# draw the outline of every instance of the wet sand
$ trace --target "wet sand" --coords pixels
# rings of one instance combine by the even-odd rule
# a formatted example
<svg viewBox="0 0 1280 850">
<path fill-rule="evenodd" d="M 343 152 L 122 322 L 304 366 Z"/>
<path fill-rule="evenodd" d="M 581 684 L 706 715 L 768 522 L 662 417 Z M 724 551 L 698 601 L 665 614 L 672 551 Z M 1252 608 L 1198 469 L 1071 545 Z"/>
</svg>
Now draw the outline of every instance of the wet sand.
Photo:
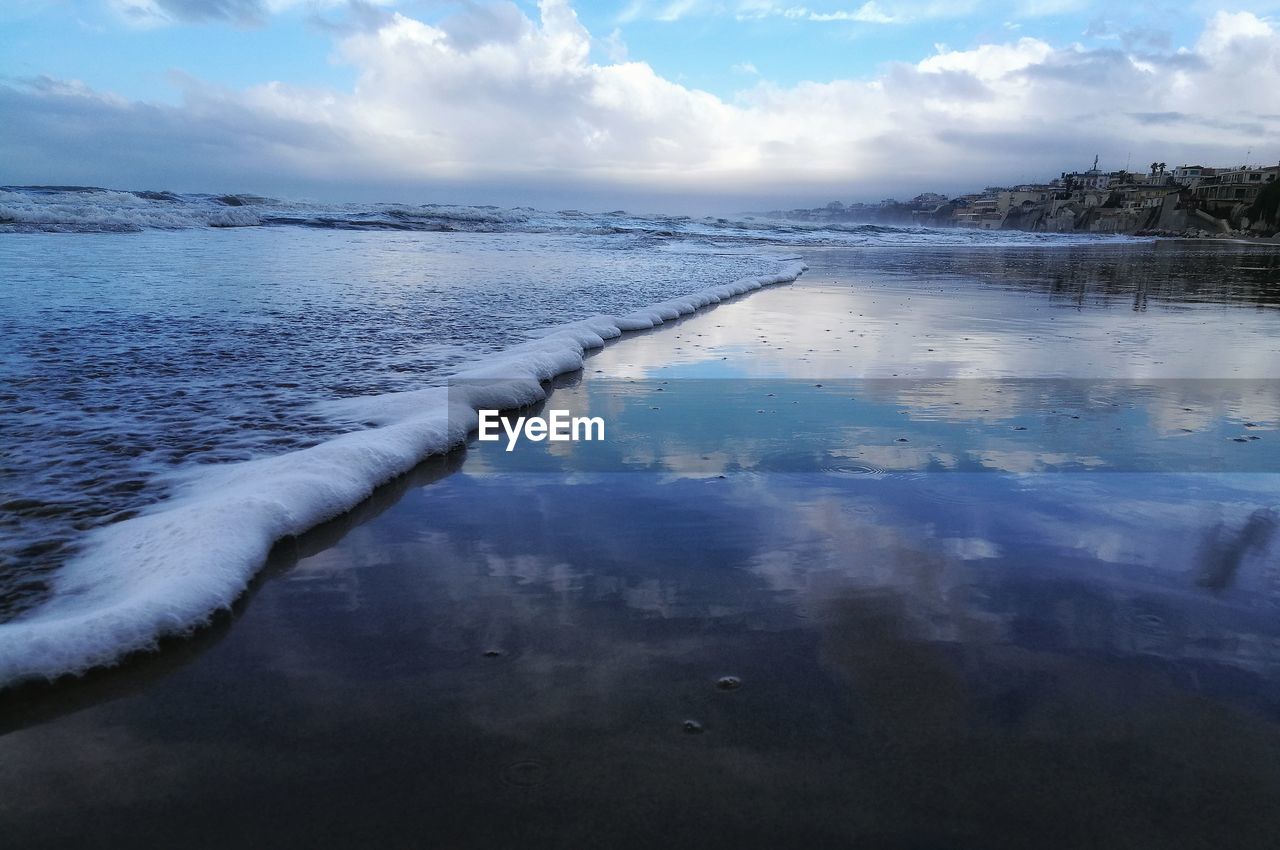
<svg viewBox="0 0 1280 850">
<path fill-rule="evenodd" d="M 801 283 L 759 293 L 608 347 L 559 383 L 547 406 L 605 417 L 603 444 L 480 444 L 426 463 L 350 516 L 285 545 L 238 609 L 195 638 L 82 681 L 0 695 L 0 823 L 11 846 L 699 847 L 1272 847 L 1280 828 L 1280 531 L 1280 396 L 1270 378 L 1280 365 L 1280 280 L 1275 253 L 1230 246 L 1160 245 L 1074 249 L 811 252 Z"/>
</svg>

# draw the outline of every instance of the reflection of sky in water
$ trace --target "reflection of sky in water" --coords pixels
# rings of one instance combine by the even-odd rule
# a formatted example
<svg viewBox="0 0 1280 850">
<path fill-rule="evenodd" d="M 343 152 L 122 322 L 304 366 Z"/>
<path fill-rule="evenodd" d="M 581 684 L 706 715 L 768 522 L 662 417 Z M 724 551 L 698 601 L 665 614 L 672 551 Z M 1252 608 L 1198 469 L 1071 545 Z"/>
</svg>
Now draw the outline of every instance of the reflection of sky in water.
<svg viewBox="0 0 1280 850">
<path fill-rule="evenodd" d="M 0 738 L 0 815 L 26 840 L 74 801 L 92 801 L 94 830 L 176 841 L 272 835 L 286 842 L 352 843 L 374 834 L 406 846 L 665 846 L 681 835 L 701 846 L 989 847 L 996 835 L 1012 846 L 1268 846 L 1280 829 L 1280 733 L 1280 486 L 1274 470 L 1278 395 L 1268 381 L 1189 381 L 1193 377 L 1267 378 L 1277 364 L 1276 314 L 1220 304 L 1172 310 L 1173 282 L 1154 283 L 1138 311 L 1118 281 L 1127 260 L 1078 292 L 1079 271 L 997 255 L 953 259 L 936 295 L 904 285 L 921 260 L 894 256 L 882 282 L 862 258 L 812 257 L 810 278 L 605 349 L 554 394 L 550 406 L 606 416 L 605 444 L 472 444 L 458 472 L 420 488 L 412 477 L 365 508 L 371 517 L 299 540 L 235 622 L 177 661 L 172 654 L 87 686 L 86 708 Z M 824 342 L 830 317 L 860 308 L 862 337 Z M 1032 380 L 1091 371 L 1101 362 L 1124 382 Z M 1184 288 L 1205 299 L 1209 283 L 1189 272 Z M 741 690 L 718 692 L 717 676 L 741 676 Z M 686 718 L 704 723 L 703 736 L 680 732 Z M 1236 290 L 1224 302 L 1258 302 Z"/>
<path fill-rule="evenodd" d="M 19 838 L 74 799 L 96 800 L 95 828 L 169 839 L 280 832 L 284 842 L 353 841 L 375 825 L 390 837 L 430 844 L 555 846 L 567 830 L 587 844 L 654 846 L 696 799 L 687 846 L 785 846 L 799 834 L 808 847 L 866 833 L 929 847 L 957 835 L 1018 835 L 1050 847 L 1061 829 L 1088 847 L 1132 828 L 1156 842 L 1228 836 L 1249 848 L 1275 832 L 1280 744 L 1269 718 L 1279 698 L 1274 567 L 1250 541 L 1250 476 L 863 476 L 776 474 L 700 479 L 639 475 L 470 474 L 465 471 L 419 490 L 265 586 L 222 641 L 164 679 L 51 724 L 0 737 L 0 815 L 21 812 Z M 1235 563 L 1233 581 L 1209 588 L 1196 553 Z M 742 678 L 742 689 L 725 694 L 713 684 L 726 673 Z M 701 737 L 679 731 L 687 717 L 705 724 Z M 117 779 L 158 775 L 161 785 Z M 1194 817 L 1211 806 L 1222 818 Z"/>
<path fill-rule="evenodd" d="M 836 380 L 823 383 L 752 379 L 669 379 L 660 377 L 618 380 L 600 379 L 564 382 L 548 405 L 576 416 L 599 415 L 607 422 L 605 441 L 524 445 L 500 456 L 481 450 L 471 461 L 471 470 L 578 471 L 659 471 L 694 474 L 732 470 L 781 471 L 992 471 L 1015 472 L 1069 471 L 1280 472 L 1280 445 L 1274 408 L 1280 401 L 1280 381 L 1200 380 L 1128 382 L 1048 379 L 987 381 L 969 380 Z"/>
<path fill-rule="evenodd" d="M 558 569 L 589 597 L 602 586 L 613 590 L 665 578 L 674 595 L 648 613 L 698 617 L 717 605 L 727 617 L 766 611 L 786 619 L 821 610 L 831 594 L 852 589 L 891 588 L 919 610 L 930 640 L 954 640 L 969 621 L 985 622 L 990 641 L 1018 644 L 1033 623 L 1037 642 L 1061 652 L 1086 647 L 1121 655 L 1144 651 L 1173 658 L 1202 658 L 1271 674 L 1280 660 L 1280 575 L 1268 554 L 1275 517 L 1258 513 L 1258 503 L 1274 494 L 1270 476 L 1127 474 L 1096 476 L 903 475 L 855 476 L 774 473 L 717 478 L 664 479 L 656 475 L 586 474 L 570 485 L 554 476 L 519 474 L 459 479 L 462 492 L 431 508 L 425 525 L 443 540 L 463 526 L 478 540 L 497 522 L 505 531 L 500 539 L 484 543 L 486 558 L 527 565 L 523 582 L 548 581 Z M 1206 586 L 1206 570 L 1233 556 L 1236 562 L 1215 586 Z M 405 519 L 421 528 L 426 508 Z"/>
<path fill-rule="evenodd" d="M 1280 304 L 1280 265 L 1247 280 L 1223 274 L 1238 249 L 1263 266 L 1277 253 L 1221 246 L 1189 247 L 1163 244 L 1122 247 L 992 251 L 831 251 L 806 254 L 812 270 L 795 286 L 759 294 L 735 306 L 731 317 L 713 311 L 675 330 L 638 338 L 603 355 L 599 367 L 612 376 L 811 378 L 960 378 L 1105 377 L 1110 379 L 1265 378 L 1275 375 L 1280 353 L 1280 326 L 1274 312 Z M 1134 288 L 1148 286 L 1162 294 L 1134 308 Z M 939 270 L 959 266 L 963 274 L 947 274 Z"/>
</svg>

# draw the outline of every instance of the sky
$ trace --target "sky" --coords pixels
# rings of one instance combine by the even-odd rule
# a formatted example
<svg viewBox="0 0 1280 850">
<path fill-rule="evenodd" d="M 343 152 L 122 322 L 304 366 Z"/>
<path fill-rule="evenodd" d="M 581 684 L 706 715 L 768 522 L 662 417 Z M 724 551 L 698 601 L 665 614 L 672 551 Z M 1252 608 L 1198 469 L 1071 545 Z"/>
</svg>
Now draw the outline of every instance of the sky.
<svg viewBox="0 0 1280 850">
<path fill-rule="evenodd" d="M 1231 165 L 1280 162 L 1280 2 L 1033 0 L 412 0 L 6 0 L 0 7 L 0 184 L 94 184 L 116 188 L 248 192 L 327 200 L 391 200 L 710 212 L 911 197 L 922 190 L 955 194 L 993 185 L 1045 180 L 1100 160 L 1102 168 L 1145 170 L 1149 163 Z"/>
</svg>

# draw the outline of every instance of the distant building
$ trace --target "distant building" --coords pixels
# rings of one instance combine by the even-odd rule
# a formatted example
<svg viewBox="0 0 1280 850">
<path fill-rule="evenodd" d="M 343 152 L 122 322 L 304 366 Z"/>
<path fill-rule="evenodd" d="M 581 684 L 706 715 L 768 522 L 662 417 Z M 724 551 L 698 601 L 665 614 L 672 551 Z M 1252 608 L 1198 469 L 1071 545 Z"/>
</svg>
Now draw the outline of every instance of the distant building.
<svg viewBox="0 0 1280 850">
<path fill-rule="evenodd" d="M 910 205 L 917 209 L 934 209 L 948 202 L 947 196 L 941 194 L 929 192 L 925 192 L 916 196 L 910 201 Z"/>
<path fill-rule="evenodd" d="M 1063 187 L 1069 186 L 1073 191 L 1106 189 L 1112 178 L 1111 174 L 1094 169 L 1084 172 L 1063 172 L 1058 181 Z"/>
<path fill-rule="evenodd" d="M 991 230 L 1000 229 L 1006 210 L 1000 209 L 1000 193 L 1006 190 L 990 187 L 987 192 L 968 201 L 965 207 L 956 211 L 955 219 L 957 226 L 970 228 Z"/>
<path fill-rule="evenodd" d="M 1153 161 L 1147 174 L 1126 170 L 1102 171 L 1095 156 L 1091 169 L 1063 173 L 1051 182 L 986 187 L 982 192 L 951 197 L 926 191 L 903 203 L 891 198 L 876 203 L 834 201 L 823 207 L 777 214 L 805 221 L 861 221 L 891 223 L 909 222 L 927 227 L 952 226 L 975 229 L 1071 232 L 1184 233 L 1208 226 L 1220 233 L 1230 233 L 1233 226 L 1265 229 L 1266 222 L 1248 222 L 1249 208 L 1265 187 L 1280 182 L 1280 166 L 1223 168 L 1186 164 L 1168 170 L 1165 162 Z"/>
<path fill-rule="evenodd" d="M 1190 190 L 1196 200 L 1209 205 L 1220 206 L 1239 204 L 1251 204 L 1257 197 L 1263 187 L 1276 180 L 1280 173 L 1280 165 L 1261 168 L 1250 168 L 1244 166 L 1232 169 L 1215 169 L 1214 175 L 1205 177 Z"/>
<path fill-rule="evenodd" d="M 1180 185 L 1192 188 L 1205 178 L 1215 174 L 1216 169 L 1198 165 L 1184 165 L 1176 167 L 1172 174 L 1174 181 Z"/>
<path fill-rule="evenodd" d="M 1113 192 L 1120 198 L 1120 208 L 1130 210 L 1147 210 L 1162 206 L 1167 195 L 1178 194 L 1181 188 L 1175 185 L 1144 181 L 1120 185 L 1113 188 Z"/>
<path fill-rule="evenodd" d="M 1106 189 L 1112 180 L 1113 174 L 1101 171 L 1098 167 L 1098 158 L 1096 155 L 1093 164 L 1089 170 L 1081 172 L 1063 172 L 1058 182 L 1064 186 L 1070 186 L 1072 190 L 1099 190 Z"/>
<path fill-rule="evenodd" d="M 1002 212 L 1007 212 L 1012 208 L 1016 208 L 1028 203 L 1043 203 L 1051 199 L 1055 192 L 1054 187 L 1046 185 L 1023 185 L 996 193 L 997 209 Z"/>
</svg>

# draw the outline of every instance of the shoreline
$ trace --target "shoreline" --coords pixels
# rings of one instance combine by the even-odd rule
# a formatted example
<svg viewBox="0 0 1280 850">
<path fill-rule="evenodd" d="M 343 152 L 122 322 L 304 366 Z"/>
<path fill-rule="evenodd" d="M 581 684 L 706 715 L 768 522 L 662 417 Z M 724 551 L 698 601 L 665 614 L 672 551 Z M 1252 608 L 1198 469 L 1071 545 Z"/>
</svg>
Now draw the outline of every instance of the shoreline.
<svg viewBox="0 0 1280 850">
<path fill-rule="evenodd" d="M 55 577 L 54 595 L 33 611 L 0 626 L 0 693 L 27 680 L 79 675 L 155 645 L 158 639 L 199 629 L 215 612 L 231 607 L 280 540 L 295 536 L 358 507 L 380 486 L 410 471 L 430 456 L 449 452 L 466 442 L 475 430 L 476 411 L 484 406 L 513 411 L 546 400 L 545 382 L 581 368 L 587 353 L 629 333 L 647 330 L 765 287 L 794 282 L 808 266 L 788 260 L 779 273 L 735 280 L 616 317 L 598 316 L 546 329 L 544 335 L 493 354 L 480 364 L 457 371 L 451 379 L 469 382 L 460 398 L 448 387 L 348 400 L 333 406 L 360 411 L 357 420 L 374 421 L 378 427 L 344 434 L 308 449 L 228 466 L 180 471 L 176 479 L 187 485 L 160 510 L 92 532 L 86 551 L 64 566 Z M 240 529 L 238 542 L 211 538 L 205 517 L 211 514 Z M 332 478 L 335 471 L 349 476 L 318 495 L 306 492 L 320 475 Z M 187 563 L 174 576 L 169 561 L 201 553 L 203 568 Z M 103 581 L 120 583 L 97 600 Z"/>
<path fill-rule="evenodd" d="M 973 382 L 933 397 L 928 375 L 1057 372 L 1067 357 L 1142 322 L 1141 343 L 1112 345 L 1104 362 L 1186 373 L 1212 350 L 1219 373 L 1252 366 L 1239 339 L 1276 340 L 1267 315 L 1235 307 L 1232 336 L 1217 353 L 1207 308 L 1184 303 L 1135 315 L 1125 294 L 1062 303 L 1051 286 L 991 287 L 979 272 L 1005 269 L 1009 254 L 993 254 L 968 283 L 933 278 L 937 257 L 924 254 L 895 277 L 865 270 L 863 254 L 812 256 L 813 269 L 795 286 L 758 292 L 591 352 L 585 368 L 552 381 L 552 405 L 609 418 L 609 440 L 563 447 L 478 443 L 420 466 L 347 515 L 281 546 L 234 611 L 194 637 L 115 668 L 7 694 L 0 745 L 0 814 L 21 846 L 226 846 L 251 837 L 289 847 L 376 841 L 389 846 L 697 846 L 935 846 L 999 835 L 1023 837 L 1025 846 L 1099 846 L 1118 835 L 1209 843 L 1230 827 L 1237 846 L 1263 846 L 1278 818 L 1267 802 L 1280 788 L 1280 658 L 1267 571 L 1251 558 L 1200 576 L 1202 544 L 1253 540 L 1250 512 L 1274 501 L 1276 475 L 1151 473 L 1057 474 L 1062 455 L 1089 451 L 1105 463 L 1188 443 L 1180 428 L 1196 427 L 1221 450 L 1271 458 L 1280 416 L 1269 395 L 1208 400 L 1077 395 L 1068 382 Z M 1112 254 L 1023 254 L 1025 280 L 1053 279 L 1083 261 L 1113 269 Z M 1261 440 L 1237 445 L 1208 424 L 1247 416 Z M 875 385 L 879 375 L 908 369 L 926 380 Z M 943 461 L 962 456 L 984 464 L 985 475 Z"/>
</svg>

